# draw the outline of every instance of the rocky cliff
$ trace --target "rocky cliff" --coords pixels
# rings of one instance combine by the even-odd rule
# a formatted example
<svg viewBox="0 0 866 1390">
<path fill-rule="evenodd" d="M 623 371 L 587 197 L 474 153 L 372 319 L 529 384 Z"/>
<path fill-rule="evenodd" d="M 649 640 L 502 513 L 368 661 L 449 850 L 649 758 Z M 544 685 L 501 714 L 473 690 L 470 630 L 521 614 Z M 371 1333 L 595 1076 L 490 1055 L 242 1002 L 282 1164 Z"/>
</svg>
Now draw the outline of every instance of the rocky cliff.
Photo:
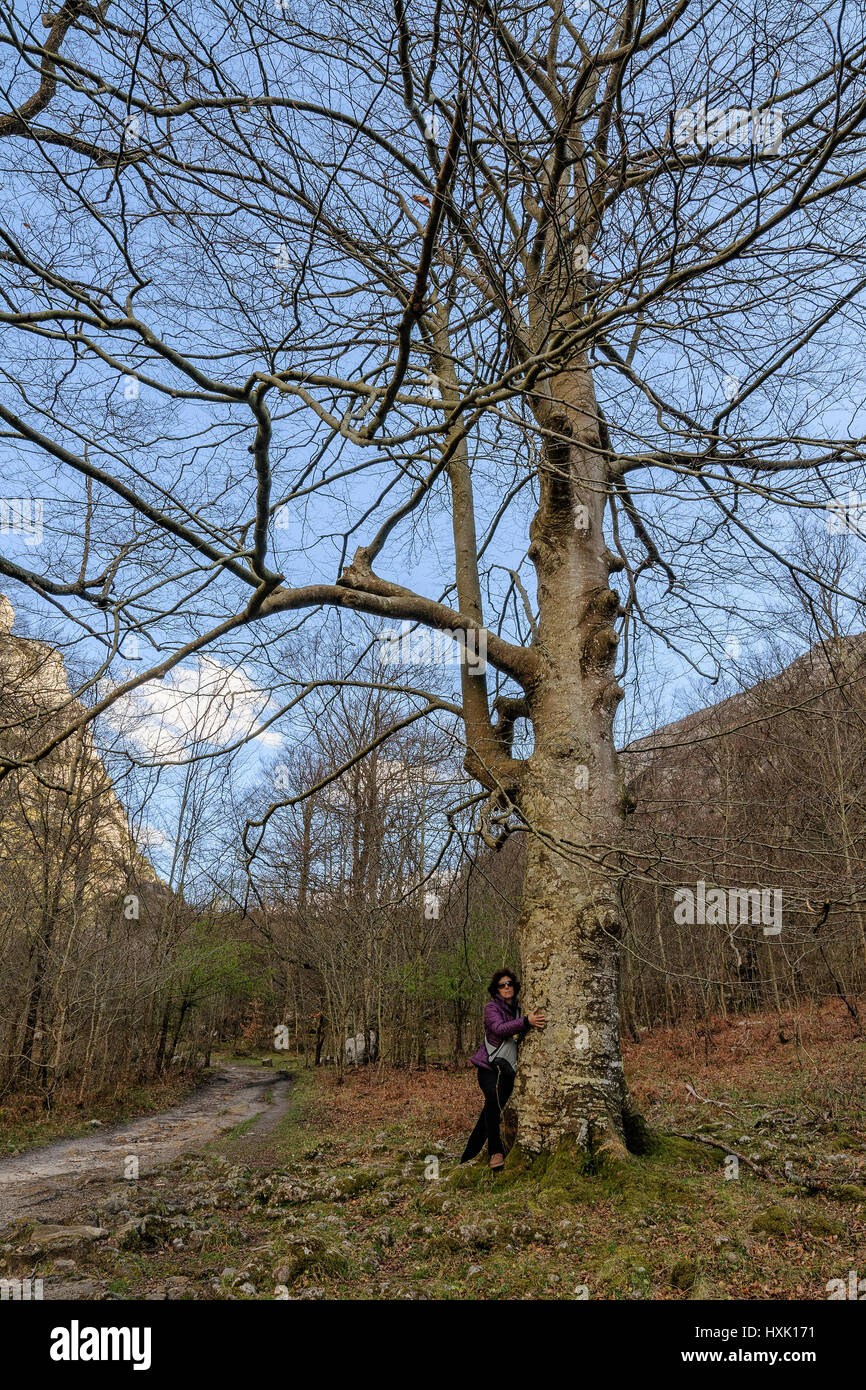
<svg viewBox="0 0 866 1390">
<path fill-rule="evenodd" d="M 157 876 L 137 848 L 122 804 L 95 748 L 89 727 L 74 731 L 45 759 L 35 763 L 32 756 L 54 736 L 77 723 L 85 709 L 71 694 L 62 656 L 47 643 L 13 633 L 15 614 L 9 599 L 0 593 L 0 773 L 6 773 L 0 785 L 0 821 L 7 847 L 27 827 L 35 841 L 49 833 L 48 821 L 74 823 L 93 845 L 94 886 L 118 889 L 132 876 L 137 880 L 157 882 Z"/>
</svg>

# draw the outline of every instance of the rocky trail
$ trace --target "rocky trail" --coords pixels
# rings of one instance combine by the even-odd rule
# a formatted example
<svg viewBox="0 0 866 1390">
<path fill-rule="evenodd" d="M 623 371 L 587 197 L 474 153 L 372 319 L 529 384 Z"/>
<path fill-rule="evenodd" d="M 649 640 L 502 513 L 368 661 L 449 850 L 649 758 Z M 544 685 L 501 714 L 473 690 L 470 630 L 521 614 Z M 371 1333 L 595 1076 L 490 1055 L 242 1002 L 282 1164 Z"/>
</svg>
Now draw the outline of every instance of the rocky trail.
<svg viewBox="0 0 866 1390">
<path fill-rule="evenodd" d="M 195 1152 L 227 1130 L 259 1116 L 249 1133 L 259 1137 L 273 1129 L 287 1109 L 291 1085 L 289 1073 L 264 1070 L 258 1066 L 228 1065 L 220 1069 L 182 1103 L 168 1112 L 154 1114 L 113 1126 L 96 1128 L 91 1134 L 55 1142 L 0 1161 L 0 1228 L 21 1217 L 42 1222 L 51 1217 L 62 1220 L 80 1209 L 84 1188 L 131 1176 L 127 1160 L 136 1157 L 138 1176 L 147 1176 L 184 1154 Z"/>
</svg>

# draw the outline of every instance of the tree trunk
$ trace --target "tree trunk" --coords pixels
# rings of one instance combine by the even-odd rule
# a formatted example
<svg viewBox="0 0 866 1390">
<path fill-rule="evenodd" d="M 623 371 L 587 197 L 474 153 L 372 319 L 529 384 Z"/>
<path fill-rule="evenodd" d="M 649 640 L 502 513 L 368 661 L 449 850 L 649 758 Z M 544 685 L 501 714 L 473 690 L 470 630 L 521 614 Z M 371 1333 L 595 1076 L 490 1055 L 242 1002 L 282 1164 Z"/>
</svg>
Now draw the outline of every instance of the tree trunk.
<svg viewBox="0 0 866 1390">
<path fill-rule="evenodd" d="M 169 999 L 163 1012 L 158 1042 L 154 1064 L 154 1075 L 160 1076 L 165 1066 L 166 1045 L 172 1005 L 171 999 Z"/>
<path fill-rule="evenodd" d="M 625 925 L 618 857 L 625 807 L 613 736 L 613 716 L 623 693 L 613 676 L 618 638 L 612 625 L 620 607 L 619 595 L 610 587 L 610 572 L 623 566 L 605 547 L 602 522 L 609 485 L 601 449 L 600 420 L 587 370 L 553 381 L 551 406 L 540 421 L 548 431 L 537 512 L 530 531 L 530 553 L 538 578 L 538 625 L 534 644 L 542 659 L 526 700 L 536 739 L 517 800 L 528 829 L 522 911 L 518 928 L 527 1004 L 548 1011 L 547 1029 L 533 1032 L 522 1048 L 516 1093 L 519 1145 L 532 1152 L 557 1149 L 563 1142 L 623 1159 L 629 1146 L 640 1147 L 645 1136 L 625 1086 L 621 1049 L 618 982 L 620 942 Z"/>
<path fill-rule="evenodd" d="M 453 1063 L 456 1067 L 462 1060 L 464 1051 L 463 1040 L 463 1028 L 465 1013 L 464 1000 L 458 996 L 454 1002 L 454 1044 Z"/>
<path fill-rule="evenodd" d="M 170 1046 L 168 1048 L 166 1053 L 169 1063 L 173 1062 L 174 1055 L 178 1045 L 183 1026 L 184 1021 L 190 1007 L 191 1001 L 185 998 L 181 1002 L 179 1011 L 179 1015 Z"/>
<path fill-rule="evenodd" d="M 623 926 L 621 905 L 611 881 L 586 864 L 568 861 L 536 834 L 528 839 L 522 915 L 518 930 L 524 976 L 523 993 L 533 1007 L 547 1010 L 547 1028 L 533 1032 L 522 1048 L 516 1091 L 519 1145 L 534 1152 L 556 1149 L 565 1139 L 593 1152 L 604 1151 L 623 1157 L 628 1146 L 640 1147 L 635 1116 L 623 1075 L 618 999 L 619 937 Z M 556 833 L 542 817 L 552 814 L 549 776 L 540 775 L 527 811 L 537 831 Z M 559 834 L 567 837 L 574 827 L 558 822 Z"/>
</svg>

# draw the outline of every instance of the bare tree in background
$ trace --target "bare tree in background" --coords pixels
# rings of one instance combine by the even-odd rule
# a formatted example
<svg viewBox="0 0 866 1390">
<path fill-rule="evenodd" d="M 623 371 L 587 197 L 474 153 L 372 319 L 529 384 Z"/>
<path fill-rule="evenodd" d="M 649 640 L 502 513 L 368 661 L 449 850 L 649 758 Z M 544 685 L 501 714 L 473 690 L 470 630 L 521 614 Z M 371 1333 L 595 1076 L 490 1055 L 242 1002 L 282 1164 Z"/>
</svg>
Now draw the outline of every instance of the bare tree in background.
<svg viewBox="0 0 866 1390">
<path fill-rule="evenodd" d="M 407 697 L 412 719 L 448 712 L 484 801 L 479 828 L 489 843 L 518 828 L 528 842 L 520 933 L 525 998 L 551 1020 L 524 1048 L 517 1094 L 520 1144 L 534 1152 L 569 1143 L 617 1157 L 642 1139 L 621 1064 L 617 991 L 623 917 L 620 849 L 627 804 L 617 764 L 613 727 L 629 653 L 663 648 L 712 670 L 725 622 L 770 624 L 773 586 L 810 580 L 789 549 L 789 513 L 816 507 L 862 482 L 864 14 L 844 4 L 742 6 L 729 0 L 491 5 L 488 0 L 303 4 L 65 4 L 49 18 L 34 5 L 2 11 L 2 318 L 9 342 L 0 401 L 8 493 L 46 499 L 43 546 L 5 550 L 0 572 L 78 623 L 111 661 L 127 635 L 139 635 L 147 658 L 135 679 L 96 694 L 88 716 L 207 645 L 265 670 L 274 638 L 302 632 L 310 610 L 334 609 L 466 635 L 494 671 L 463 661 L 460 706 L 422 689 Z"/>
<path fill-rule="evenodd" d="M 265 806 L 261 817 L 253 822 L 249 796 L 243 811 L 250 826 L 268 832 L 251 866 L 253 919 L 281 959 L 287 980 L 285 1013 L 294 1010 L 296 1026 L 304 996 L 306 1017 L 323 1010 L 328 1020 L 328 1051 L 342 1065 L 348 1048 L 349 1059 L 379 1057 L 388 1064 L 422 1063 L 436 1000 L 430 997 L 437 956 L 456 936 L 446 900 L 458 874 L 459 846 L 436 830 L 454 807 L 454 790 L 463 780 L 448 733 L 431 722 L 396 731 L 403 700 L 370 679 L 311 696 L 304 706 L 304 726 L 295 731 L 300 747 L 288 762 L 280 755 L 259 795 Z M 277 808 L 270 804 L 274 791 L 288 793 Z"/>
</svg>

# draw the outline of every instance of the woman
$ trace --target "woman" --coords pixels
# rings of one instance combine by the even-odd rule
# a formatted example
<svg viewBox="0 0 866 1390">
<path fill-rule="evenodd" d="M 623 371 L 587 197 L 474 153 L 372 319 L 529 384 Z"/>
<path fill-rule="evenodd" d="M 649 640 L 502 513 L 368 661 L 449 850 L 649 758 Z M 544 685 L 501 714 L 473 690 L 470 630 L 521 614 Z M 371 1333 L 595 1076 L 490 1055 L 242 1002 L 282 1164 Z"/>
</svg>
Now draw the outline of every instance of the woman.
<svg viewBox="0 0 866 1390">
<path fill-rule="evenodd" d="M 500 1116 L 511 1094 L 515 1080 L 518 1044 L 531 1026 L 542 1030 L 547 1019 L 541 1010 L 530 1011 L 526 1016 L 520 1018 L 517 1003 L 520 984 L 512 971 L 502 969 L 495 972 L 488 988 L 491 999 L 484 1011 L 484 1042 L 470 1061 L 476 1066 L 478 1081 L 484 1095 L 484 1106 L 460 1161 L 464 1163 L 479 1154 L 487 1141 L 490 1168 L 496 1170 L 504 1166 L 500 1130 Z"/>
</svg>

